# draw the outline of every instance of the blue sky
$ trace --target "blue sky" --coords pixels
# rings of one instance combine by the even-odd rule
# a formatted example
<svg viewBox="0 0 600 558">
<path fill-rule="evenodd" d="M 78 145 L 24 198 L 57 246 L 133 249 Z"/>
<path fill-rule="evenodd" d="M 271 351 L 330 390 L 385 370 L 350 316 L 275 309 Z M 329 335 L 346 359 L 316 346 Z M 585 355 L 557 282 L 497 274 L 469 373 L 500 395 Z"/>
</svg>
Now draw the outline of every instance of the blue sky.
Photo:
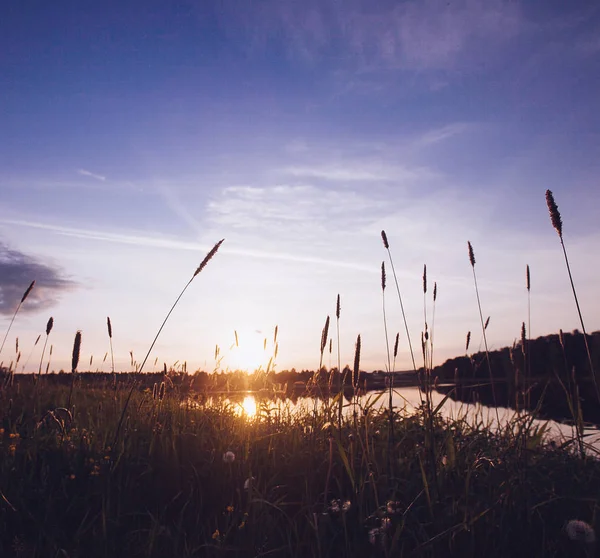
<svg viewBox="0 0 600 558">
<path fill-rule="evenodd" d="M 188 361 L 188 369 L 213 369 L 215 344 L 222 347 L 223 366 L 250 366 L 266 360 L 261 341 L 279 325 L 279 368 L 317 367 L 321 330 L 326 314 L 334 314 L 337 293 L 342 297 L 341 348 L 343 363 L 352 361 L 355 335 L 363 334 L 363 368 L 385 368 L 379 268 L 385 256 L 379 233 L 387 230 L 415 346 L 423 328 L 421 277 L 426 262 L 430 284 L 438 283 L 435 332 L 437 362 L 464 352 L 465 333 L 471 329 L 478 347 L 478 315 L 465 242 L 473 242 L 484 315 L 490 315 L 489 339 L 494 348 L 512 343 L 526 317 L 525 265 L 532 266 L 532 334 L 536 336 L 579 327 L 557 236 L 551 228 L 543 193 L 553 190 L 565 223 L 564 232 L 588 330 L 600 329 L 597 286 L 600 233 L 600 9 L 595 2 L 360 1 L 223 0 L 166 2 L 16 2 L 4 8 L 0 23 L 0 167 L 1 317 L 6 328 L 16 303 L 32 278 L 39 284 L 11 330 L 26 354 L 52 314 L 53 369 L 68 365 L 74 332 L 83 330 L 82 362 L 93 356 L 95 370 L 108 349 L 105 320 L 112 317 L 117 367 L 129 370 L 130 350 L 139 363 L 170 305 L 211 245 L 225 237 L 221 251 L 192 285 L 164 331 L 149 361 Z M 389 289 L 387 299 L 390 334 L 402 329 L 398 302 Z M 406 342 L 400 345 L 399 369 L 411 367 Z M 14 349 L 5 349 L 0 360 L 14 359 Z M 229 351 L 236 329 L 241 347 Z"/>
</svg>

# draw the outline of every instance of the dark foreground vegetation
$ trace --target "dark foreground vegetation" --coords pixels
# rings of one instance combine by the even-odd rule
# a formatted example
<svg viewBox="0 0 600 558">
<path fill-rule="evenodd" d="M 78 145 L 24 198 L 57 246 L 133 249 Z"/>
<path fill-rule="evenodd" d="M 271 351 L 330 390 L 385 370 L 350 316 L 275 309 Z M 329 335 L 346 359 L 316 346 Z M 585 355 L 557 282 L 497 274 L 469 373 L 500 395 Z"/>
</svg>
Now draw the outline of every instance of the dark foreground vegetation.
<svg viewBox="0 0 600 558">
<path fill-rule="evenodd" d="M 48 385 L 43 377 L 36 383 L 14 376 L 0 394 L 2 429 L 0 452 L 0 555 L 9 557 L 208 556 L 587 556 L 593 547 L 567 538 L 565 523 L 576 518 L 595 524 L 600 486 L 600 463 L 586 452 L 585 459 L 574 455 L 574 447 L 550 444 L 527 414 L 493 433 L 485 424 L 442 420 L 438 412 L 422 410 L 413 416 L 377 411 L 368 406 L 347 406 L 339 429 L 336 400 L 318 412 L 295 415 L 283 406 L 260 406 L 254 418 L 239 416 L 231 406 L 202 406 L 167 381 L 154 389 L 133 390 L 126 415 L 121 414 L 130 391 L 125 385 L 100 387 Z"/>
<path fill-rule="evenodd" d="M 423 366 L 418 375 L 422 405 L 411 415 L 394 409 L 391 381 L 387 408 L 359 399 L 361 336 L 357 337 L 351 378 L 321 373 L 329 337 L 330 316 L 322 330 L 319 371 L 303 383 L 316 394 L 314 410 L 294 411 L 280 401 L 262 400 L 255 414 L 239 414 L 238 407 L 214 397 L 189 397 L 195 379 L 182 374 L 146 375 L 146 384 L 131 376 L 99 376 L 83 383 L 77 371 L 83 334 L 75 334 L 71 375 L 41 375 L 44 352 L 54 321 L 48 320 L 38 376 L 18 376 L 11 365 L 0 374 L 0 556 L 37 558 L 114 557 L 356 557 L 373 556 L 540 557 L 595 556 L 600 467 L 595 449 L 587 445 L 584 417 L 591 401 L 600 406 L 600 379 L 595 376 L 595 347 L 588 341 L 562 235 L 562 222 L 551 191 L 545 193 L 552 224 L 559 236 L 582 328 L 585 362 L 570 370 L 565 339 L 560 338 L 564 372 L 555 371 L 556 359 L 545 362 L 527 336 L 524 321 L 521 330 L 521 361 L 509 352 L 510 367 L 501 353 L 490 354 L 477 283 L 473 246 L 467 242 L 485 349 L 485 364 L 471 357 L 463 369 L 458 364 L 449 373 L 461 380 L 436 407 L 431 394 L 442 375 L 433 368 L 435 308 L 438 287 L 434 282 L 431 326 L 428 322 L 426 266 L 423 273 L 424 323 L 421 339 Z M 557 445 L 537 420 L 542 405 L 530 403 L 537 368 L 555 376 L 574 424 L 574 437 Z M 477 417 L 444 419 L 439 411 L 451 394 L 459 395 L 468 374 L 482 384 L 485 369 L 497 423 L 487 424 Z M 219 249 L 223 239 L 207 254 L 168 312 L 137 371 L 141 373 L 164 326 L 185 291 Z M 386 263 L 381 266 L 382 305 L 388 370 L 394 370 L 400 335 L 390 349 L 385 311 Z M 417 367 L 386 232 L 382 233 L 402 312 L 414 373 Z M 501 424 L 497 407 L 502 401 L 502 388 L 518 410 L 507 423 Z M 34 286 L 33 280 L 17 306 L 0 347 L 0 354 L 19 310 Z M 498 385 L 498 363 L 504 367 L 505 388 Z M 267 377 L 277 356 L 277 326 L 274 353 L 266 369 Z M 340 298 L 338 294 L 335 317 L 339 340 Z M 526 290 L 530 297 L 530 269 L 526 267 Z M 581 375 L 586 363 L 589 376 L 587 387 Z M 350 403 L 344 397 L 346 384 L 352 391 Z M 112 326 L 107 319 L 112 361 Z M 201 381 L 194 390 L 209 393 Z M 338 370 L 342 369 L 338 346 Z"/>
</svg>

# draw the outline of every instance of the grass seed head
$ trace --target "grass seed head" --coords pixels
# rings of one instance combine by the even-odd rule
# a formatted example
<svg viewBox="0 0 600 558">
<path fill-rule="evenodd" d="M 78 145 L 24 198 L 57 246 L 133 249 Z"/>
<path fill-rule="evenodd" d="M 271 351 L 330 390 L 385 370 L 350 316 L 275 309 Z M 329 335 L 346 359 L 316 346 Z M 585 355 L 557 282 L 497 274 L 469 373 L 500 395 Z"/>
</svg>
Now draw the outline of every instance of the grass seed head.
<svg viewBox="0 0 600 558">
<path fill-rule="evenodd" d="M 340 300 L 340 296 L 338 293 L 337 297 L 336 306 L 336 317 L 339 321 L 340 317 L 341 307 Z"/>
<path fill-rule="evenodd" d="M 469 259 L 472 266 L 474 268 L 476 262 L 472 245 L 471 244 L 469 240 L 468 243 L 468 247 Z"/>
<path fill-rule="evenodd" d="M 112 338 L 112 327 L 110 317 L 107 317 L 107 326 L 109 338 L 113 339 Z"/>
<path fill-rule="evenodd" d="M 386 285 L 386 277 L 385 266 L 385 262 L 382 262 L 381 267 L 381 283 L 382 291 L 385 291 Z"/>
<path fill-rule="evenodd" d="M 395 339 L 393 355 L 395 359 L 397 357 L 399 340 L 399 333 L 397 333 Z"/>
<path fill-rule="evenodd" d="M 225 239 L 221 239 L 220 241 L 216 243 L 203 260 L 194 273 L 193 278 L 197 276 L 214 256 Z"/>
<path fill-rule="evenodd" d="M 427 273 L 426 264 L 424 265 L 423 274 L 423 291 L 425 295 L 427 292 Z"/>
<path fill-rule="evenodd" d="M 435 304 L 437 297 L 437 282 L 434 282 L 433 297 L 433 301 Z"/>
<path fill-rule="evenodd" d="M 74 373 L 77 369 L 79 361 L 82 335 L 81 331 L 77 331 L 75 336 L 72 355 L 72 372 Z"/>
<path fill-rule="evenodd" d="M 359 371 L 360 365 L 361 341 L 361 337 L 360 334 L 357 337 L 356 345 L 355 346 L 354 365 L 353 369 L 355 381 L 355 385 L 358 378 Z"/>
<path fill-rule="evenodd" d="M 53 323 L 54 323 L 53 317 L 50 317 L 47 323 L 46 328 L 46 335 L 48 336 L 50 333 L 53 327 Z"/>
<path fill-rule="evenodd" d="M 389 249 L 389 245 L 388 241 L 387 236 L 384 230 L 382 230 L 381 233 L 382 240 L 385 248 L 388 249 Z"/>
<path fill-rule="evenodd" d="M 530 291 L 531 286 L 530 279 L 530 268 L 528 264 L 527 263 L 526 270 L 526 285 L 527 291 Z"/>
<path fill-rule="evenodd" d="M 562 238 L 562 220 L 557 206 L 554 199 L 552 191 L 548 189 L 546 192 L 546 200 L 552 224 L 555 229 L 560 237 Z"/>
<path fill-rule="evenodd" d="M 324 326 L 322 332 L 321 342 L 320 349 L 321 354 L 323 354 L 327 344 L 328 334 L 330 319 L 329 315 L 328 315 Z"/>
<path fill-rule="evenodd" d="M 468 331 L 466 339 L 466 349 L 464 350 L 468 351 L 469 349 L 470 342 L 471 338 L 471 331 Z"/>
<path fill-rule="evenodd" d="M 35 284 L 35 280 L 31 282 L 31 283 L 27 289 L 24 293 L 20 302 L 22 304 L 26 299 L 32 290 Z"/>
</svg>

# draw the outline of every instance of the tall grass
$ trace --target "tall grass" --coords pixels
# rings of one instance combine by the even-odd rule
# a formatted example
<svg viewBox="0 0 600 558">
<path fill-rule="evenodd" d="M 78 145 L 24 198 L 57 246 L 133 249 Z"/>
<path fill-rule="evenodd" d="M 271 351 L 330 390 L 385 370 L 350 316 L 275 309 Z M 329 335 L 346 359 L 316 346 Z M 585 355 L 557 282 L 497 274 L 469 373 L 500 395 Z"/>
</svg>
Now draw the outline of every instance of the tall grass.
<svg viewBox="0 0 600 558">
<path fill-rule="evenodd" d="M 168 312 L 157 332 L 140 366 L 136 371 L 141 373 L 150 354 L 168 319 L 179 301 L 196 276 L 205 268 L 209 261 L 213 258 L 224 241 L 224 239 L 220 239 L 208 253 L 197 268 L 191 278 L 186 284 Z M 131 387 L 123 408 L 120 419 L 115 432 L 113 443 L 113 447 L 115 447 L 118 440 L 123 421 L 135 386 L 135 381 Z"/>
<path fill-rule="evenodd" d="M 477 299 L 477 303 L 485 348 L 486 358 L 487 362 L 494 406 L 496 410 L 497 421 L 500 422 L 498 411 L 494 377 L 491 365 L 486 333 L 487 326 L 489 323 L 489 316 L 484 324 L 484 322 L 476 276 L 475 267 L 476 262 L 472 245 L 470 241 L 467 241 L 469 260 L 472 268 L 475 290 Z"/>
<path fill-rule="evenodd" d="M 591 375 L 596 392 L 598 403 L 600 403 L 600 389 L 597 380 L 592 360 L 588 342 L 587 335 L 572 275 L 563 236 L 563 225 L 561 216 L 554 198 L 553 194 L 550 190 L 546 190 L 546 200 L 550 216 L 551 222 L 559 237 L 569 278 L 570 283 L 574 298 L 578 315 L 582 329 L 585 346 Z"/>
<path fill-rule="evenodd" d="M 8 327 L 0 347 L 0 355 L 3 349 L 7 338 L 11 329 L 15 319 L 21 307 L 33 289 L 35 284 L 35 279 L 25 291 L 21 299 L 16 308 Z"/>
<path fill-rule="evenodd" d="M 409 349 L 414 370 L 417 370 L 411 339 L 408 326 L 402 298 L 392 257 L 386 232 L 382 229 L 381 234 L 384 247 L 387 251 L 395 282 L 398 297 L 400 305 L 407 338 Z"/>
</svg>

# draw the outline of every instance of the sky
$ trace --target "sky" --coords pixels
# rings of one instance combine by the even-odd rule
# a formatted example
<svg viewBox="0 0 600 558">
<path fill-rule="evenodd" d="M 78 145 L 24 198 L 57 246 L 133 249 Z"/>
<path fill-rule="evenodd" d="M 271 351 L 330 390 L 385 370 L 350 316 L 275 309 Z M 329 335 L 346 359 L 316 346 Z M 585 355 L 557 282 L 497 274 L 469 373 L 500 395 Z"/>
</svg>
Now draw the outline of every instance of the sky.
<svg viewBox="0 0 600 558">
<path fill-rule="evenodd" d="M 165 315 L 210 248 L 224 237 L 220 251 L 194 280 L 169 319 L 146 364 L 146 371 L 187 361 L 187 370 L 214 370 L 217 344 L 221 369 L 265 366 L 273 352 L 273 330 L 278 325 L 277 369 L 318 367 L 322 327 L 328 314 L 332 317 L 333 354 L 325 353 L 325 366 L 337 364 L 336 297 L 341 297 L 340 350 L 342 365 L 353 362 L 356 335 L 362 336 L 361 369 L 385 369 L 387 363 L 380 270 L 385 259 L 388 273 L 385 305 L 390 342 L 401 332 L 396 370 L 412 369 L 400 306 L 380 232 L 387 233 L 417 364 L 421 364 L 420 335 L 424 328 L 423 265 L 428 265 L 427 321 L 434 334 L 434 363 L 465 353 L 465 335 L 472 330 L 471 351 L 481 347 L 481 325 L 466 241 L 472 241 L 483 316 L 491 318 L 487 332 L 490 349 L 513 344 L 529 314 L 524 269 L 531 266 L 531 337 L 580 328 L 559 240 L 550 223 L 544 193 L 551 188 L 564 221 L 564 237 L 587 331 L 600 330 L 598 286 L 600 231 L 600 6 L 595 2 L 472 0 L 304 0 L 222 0 L 47 2 L 24 0 L 3 5 L 0 21 L 0 332 L 5 333 L 22 294 L 33 279 L 37 284 L 18 314 L 0 358 L 6 364 L 16 358 L 16 336 L 22 356 L 17 369 L 38 370 L 48 317 L 53 316 L 51 369 L 69 369 L 75 332 L 82 330 L 80 370 L 110 370 L 106 317 L 111 317 L 116 369 L 129 370 L 143 359 Z M 432 287 L 438 290 L 433 319 Z"/>
</svg>

